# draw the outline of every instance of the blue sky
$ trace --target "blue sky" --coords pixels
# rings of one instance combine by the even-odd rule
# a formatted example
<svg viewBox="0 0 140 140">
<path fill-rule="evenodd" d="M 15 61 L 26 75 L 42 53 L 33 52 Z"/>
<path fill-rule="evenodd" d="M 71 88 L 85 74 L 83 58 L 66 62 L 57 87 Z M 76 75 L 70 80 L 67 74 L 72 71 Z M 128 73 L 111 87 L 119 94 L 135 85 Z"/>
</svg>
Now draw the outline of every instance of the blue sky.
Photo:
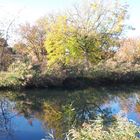
<svg viewBox="0 0 140 140">
<path fill-rule="evenodd" d="M 57 11 L 61 11 L 71 7 L 74 3 L 77 3 L 85 0 L 0 0 L 0 19 L 3 15 L 3 17 L 7 17 L 7 15 L 11 18 L 19 13 L 19 21 L 28 21 L 30 22 L 35 20 L 41 16 L 45 15 L 47 13 L 52 13 Z M 120 0 L 123 1 L 127 1 L 127 2 L 129 5 L 129 12 L 130 18 L 128 22 L 131 25 L 137 29 L 134 31 L 129 31 L 127 34 L 128 36 L 133 37 L 140 36 L 140 0 Z"/>
<path fill-rule="evenodd" d="M 128 0 L 129 8 L 129 12 L 128 10 L 130 17 L 130 18 L 128 22 L 129 24 L 136 28 L 136 30 L 134 31 L 129 31 L 128 34 L 130 37 L 133 36 L 131 37 L 135 36 L 139 36 L 140 38 L 140 0 Z"/>
</svg>

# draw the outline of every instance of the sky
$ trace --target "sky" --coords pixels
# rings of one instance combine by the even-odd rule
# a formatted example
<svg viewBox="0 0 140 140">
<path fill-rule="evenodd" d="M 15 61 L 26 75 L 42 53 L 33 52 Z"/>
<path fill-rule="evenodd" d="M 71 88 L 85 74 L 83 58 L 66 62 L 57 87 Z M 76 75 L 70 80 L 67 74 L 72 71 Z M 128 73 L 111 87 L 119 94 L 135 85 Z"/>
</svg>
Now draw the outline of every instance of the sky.
<svg viewBox="0 0 140 140">
<path fill-rule="evenodd" d="M 44 14 L 52 13 L 60 11 L 63 11 L 70 8 L 76 3 L 77 3 L 84 0 L 0 0 L 0 19 L 5 19 L 2 21 L 9 21 L 14 18 L 12 17 L 17 17 L 17 23 L 26 22 L 32 22 L 39 18 L 40 17 L 46 15 Z M 128 5 L 129 5 L 129 9 L 128 13 L 130 17 L 128 21 L 127 22 L 128 24 L 133 26 L 136 29 L 133 31 L 129 31 L 125 34 L 129 37 L 140 37 L 140 0 L 120 0 L 123 1 L 127 1 Z M 0 24 L 2 24 L 1 22 Z"/>
<path fill-rule="evenodd" d="M 128 13 L 130 17 L 128 21 L 128 24 L 132 25 L 135 29 L 134 31 L 129 31 L 127 35 L 131 37 L 140 37 L 140 0 L 128 0 L 129 8 L 127 9 L 129 9 Z"/>
</svg>

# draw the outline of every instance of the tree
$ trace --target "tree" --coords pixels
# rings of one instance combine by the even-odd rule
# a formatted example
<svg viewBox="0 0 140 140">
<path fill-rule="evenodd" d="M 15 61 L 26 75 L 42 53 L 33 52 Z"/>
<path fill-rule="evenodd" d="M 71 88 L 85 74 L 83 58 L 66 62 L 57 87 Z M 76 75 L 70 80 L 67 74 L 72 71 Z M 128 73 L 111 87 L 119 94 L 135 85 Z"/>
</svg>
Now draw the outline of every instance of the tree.
<svg viewBox="0 0 140 140">
<path fill-rule="evenodd" d="M 12 18 L 13 19 L 7 21 L 6 23 L 5 19 L 3 24 L 2 24 L 3 26 L 1 30 L 0 31 L 0 70 L 7 70 L 8 67 L 12 62 L 14 58 L 13 57 L 13 52 L 11 48 L 10 48 L 8 43 L 11 32 L 12 26 L 13 26 L 15 21 L 17 17 L 16 17 Z"/>
<path fill-rule="evenodd" d="M 0 70 L 2 71 L 7 70 L 8 66 L 11 64 L 14 59 L 13 57 L 13 53 L 11 48 L 7 47 L 8 45 L 7 46 L 7 41 L 2 37 L 0 37 Z"/>
<path fill-rule="evenodd" d="M 68 12 L 70 22 L 74 27 L 75 28 L 75 32 L 74 32 L 78 42 L 79 50 L 82 50 L 82 54 L 84 57 L 85 64 L 87 71 L 89 67 L 89 64 L 94 62 L 94 63 L 98 62 L 103 59 L 107 59 L 111 56 L 109 55 L 114 53 L 111 52 L 114 52 L 113 47 L 119 47 L 119 41 L 118 43 L 119 38 L 123 32 L 125 26 L 124 22 L 126 17 L 127 9 L 127 5 L 121 5 L 117 0 L 113 3 L 111 4 L 105 1 L 101 0 L 97 1 L 96 0 L 92 0 L 83 7 L 83 9 L 75 6 L 73 11 Z"/>
<path fill-rule="evenodd" d="M 114 59 L 118 62 L 126 64 L 131 64 L 129 63 L 134 64 L 140 64 L 140 39 L 138 38 L 126 38 L 128 39 L 121 40 L 120 44 L 121 46 L 117 53 L 115 54 Z"/>
<path fill-rule="evenodd" d="M 90 3 L 86 3 L 86 7 L 83 8 L 74 6 L 74 10 L 73 10 L 67 13 L 66 16 L 61 16 L 61 18 L 57 17 L 56 18 L 51 24 L 51 26 L 47 34 L 45 43 L 47 52 L 48 52 L 48 64 L 50 63 L 52 64 L 57 63 L 61 61 L 64 64 L 68 64 L 66 63 L 75 59 L 73 58 L 77 58 L 84 63 L 85 67 L 85 70 L 88 70 L 90 65 L 94 63 L 98 63 L 99 61 L 103 59 L 107 59 L 111 53 L 112 52 L 114 51 L 112 47 L 118 47 L 118 40 L 124 29 L 124 21 L 126 17 L 127 7 L 128 6 L 119 4 L 117 0 L 113 3 L 112 4 L 108 3 L 105 1 L 98 1 L 92 0 L 88 2 Z"/>
<path fill-rule="evenodd" d="M 33 25 L 26 23 L 25 25 L 21 25 L 19 29 L 19 34 L 21 38 L 14 46 L 15 51 L 19 54 L 21 54 L 27 57 L 32 63 L 36 63 L 42 65 L 46 62 L 46 57 L 47 53 L 45 48 L 44 46 L 44 42 L 46 34 L 46 30 L 45 29 L 47 26 L 47 22 L 46 18 L 42 18 L 38 20 L 37 20 L 35 24 Z"/>
<path fill-rule="evenodd" d="M 71 28 L 73 27 L 68 24 L 66 16 L 58 16 L 55 21 L 50 23 L 49 30 L 47 33 L 45 44 L 48 55 L 47 57 L 48 59 L 48 65 L 49 67 L 55 64 L 63 65 L 63 66 L 71 62 L 69 61 L 77 58 L 78 52 L 77 48 L 72 46 L 78 45 L 75 37 L 71 34 L 73 29 Z M 75 55 L 75 51 L 77 54 L 77 55 Z"/>
</svg>

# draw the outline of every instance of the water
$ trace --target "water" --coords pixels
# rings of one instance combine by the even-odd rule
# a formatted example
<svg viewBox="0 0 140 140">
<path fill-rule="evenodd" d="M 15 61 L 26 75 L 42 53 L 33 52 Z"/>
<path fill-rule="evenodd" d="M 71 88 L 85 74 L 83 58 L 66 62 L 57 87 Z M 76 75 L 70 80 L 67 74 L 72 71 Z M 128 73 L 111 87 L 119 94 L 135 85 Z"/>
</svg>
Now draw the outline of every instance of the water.
<svg viewBox="0 0 140 140">
<path fill-rule="evenodd" d="M 129 87 L 123 86 L 121 87 L 95 88 L 91 88 L 83 90 L 79 90 L 71 91 L 57 89 L 49 90 L 31 90 L 16 92 L 18 91 L 1 91 L 0 94 L 0 140 L 40 140 L 46 138 L 47 140 L 51 140 L 55 139 L 59 140 L 63 140 L 66 132 L 74 125 L 79 126 L 85 121 L 95 118 L 97 114 L 101 113 L 105 113 L 109 116 L 115 115 L 121 112 L 121 114 L 125 115 L 129 120 L 133 120 L 140 126 L 140 90 L 139 86 L 133 86 Z"/>
</svg>

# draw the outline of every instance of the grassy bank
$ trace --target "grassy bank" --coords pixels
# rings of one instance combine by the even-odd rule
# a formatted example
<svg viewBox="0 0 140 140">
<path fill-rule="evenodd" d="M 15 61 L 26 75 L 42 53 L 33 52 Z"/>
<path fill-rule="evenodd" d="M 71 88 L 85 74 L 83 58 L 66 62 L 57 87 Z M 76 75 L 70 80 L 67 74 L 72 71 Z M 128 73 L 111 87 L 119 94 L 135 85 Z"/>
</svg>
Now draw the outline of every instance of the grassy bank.
<svg viewBox="0 0 140 140">
<path fill-rule="evenodd" d="M 30 88 L 45 88 L 60 87 L 70 89 L 79 88 L 83 88 L 99 86 L 108 86 L 112 85 L 129 84 L 140 83 L 140 72 L 138 71 L 114 71 L 101 70 L 97 71 L 93 71 L 91 75 L 86 77 L 87 76 L 73 76 L 57 77 L 52 75 L 42 74 L 38 75 L 36 72 L 32 73 L 32 71 L 26 73 L 10 72 L 0 72 L 0 89 L 4 89 L 7 88 L 11 89 Z"/>
</svg>

